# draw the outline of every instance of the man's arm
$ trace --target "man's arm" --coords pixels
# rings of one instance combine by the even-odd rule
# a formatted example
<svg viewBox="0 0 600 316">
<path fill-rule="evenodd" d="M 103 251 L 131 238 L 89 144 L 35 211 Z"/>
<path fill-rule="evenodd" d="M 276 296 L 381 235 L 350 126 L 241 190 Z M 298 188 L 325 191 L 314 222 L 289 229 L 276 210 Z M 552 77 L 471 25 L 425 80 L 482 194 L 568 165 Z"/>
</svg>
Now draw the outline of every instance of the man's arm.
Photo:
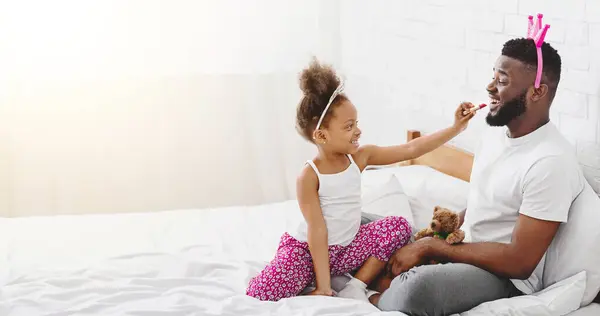
<svg viewBox="0 0 600 316">
<path fill-rule="evenodd" d="M 569 168 L 565 168 L 565 161 L 559 156 L 544 158 L 535 163 L 528 171 L 523 180 L 523 197 L 519 212 L 519 216 L 513 230 L 511 242 L 507 244 L 501 243 L 487 242 L 456 245 L 449 247 L 445 244 L 431 243 L 431 247 L 427 249 L 432 257 L 440 261 L 459 262 L 473 265 L 498 275 L 515 279 L 526 279 L 531 275 L 552 241 L 561 223 L 567 221 L 568 212 L 573 200 L 573 194 L 570 182 Z"/>
<path fill-rule="evenodd" d="M 526 216 L 520 215 L 514 230 L 511 243 L 507 244 L 491 242 L 469 243 L 454 245 L 450 245 L 439 239 L 429 239 L 426 251 L 426 256 L 442 262 L 464 263 L 476 266 L 499 276 L 514 279 L 526 279 L 531 275 L 546 251 L 559 227 L 560 222 L 545 221 Z"/>
</svg>

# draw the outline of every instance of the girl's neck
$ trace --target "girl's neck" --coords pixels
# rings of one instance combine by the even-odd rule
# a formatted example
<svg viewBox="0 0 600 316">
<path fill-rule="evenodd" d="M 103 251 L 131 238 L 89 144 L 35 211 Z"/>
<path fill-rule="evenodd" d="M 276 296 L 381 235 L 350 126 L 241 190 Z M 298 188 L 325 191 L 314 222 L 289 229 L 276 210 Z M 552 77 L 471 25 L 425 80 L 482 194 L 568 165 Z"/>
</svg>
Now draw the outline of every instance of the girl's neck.
<svg viewBox="0 0 600 316">
<path fill-rule="evenodd" d="M 317 157 L 319 160 L 331 162 L 335 162 L 345 158 L 346 154 L 335 152 L 329 151 L 319 146 L 318 147 L 318 155 Z"/>
</svg>

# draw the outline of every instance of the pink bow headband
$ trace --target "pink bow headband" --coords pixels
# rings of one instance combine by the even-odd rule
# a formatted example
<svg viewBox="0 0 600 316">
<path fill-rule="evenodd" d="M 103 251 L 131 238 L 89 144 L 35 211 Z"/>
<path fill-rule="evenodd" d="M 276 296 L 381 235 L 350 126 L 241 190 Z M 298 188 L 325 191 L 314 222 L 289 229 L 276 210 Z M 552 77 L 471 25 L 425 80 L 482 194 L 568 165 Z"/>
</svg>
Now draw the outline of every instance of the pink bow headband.
<svg viewBox="0 0 600 316">
<path fill-rule="evenodd" d="M 534 87 L 538 89 L 540 85 L 543 67 L 542 48 L 547 31 L 551 25 L 545 24 L 542 29 L 542 22 L 543 14 L 537 14 L 537 21 L 534 26 L 533 20 L 533 16 L 530 15 L 528 18 L 528 23 L 527 38 L 534 40 L 537 52 L 537 62 L 538 62 L 536 78 Z"/>
</svg>

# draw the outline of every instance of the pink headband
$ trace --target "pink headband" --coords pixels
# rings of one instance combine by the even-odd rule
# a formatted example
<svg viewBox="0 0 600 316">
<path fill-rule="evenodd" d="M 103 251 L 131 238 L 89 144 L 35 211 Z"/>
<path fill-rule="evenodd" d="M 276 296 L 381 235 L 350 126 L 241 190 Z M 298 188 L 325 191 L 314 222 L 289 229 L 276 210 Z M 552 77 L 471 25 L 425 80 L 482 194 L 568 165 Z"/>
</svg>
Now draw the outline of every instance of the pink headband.
<svg viewBox="0 0 600 316">
<path fill-rule="evenodd" d="M 543 43 L 548 29 L 549 29 L 550 25 L 546 24 L 542 29 L 542 22 L 543 14 L 538 14 L 536 23 L 534 26 L 533 20 L 533 16 L 530 15 L 528 18 L 528 23 L 527 38 L 534 40 L 537 52 L 537 62 L 538 62 L 536 78 L 535 83 L 535 88 L 539 88 L 541 80 L 543 65 L 542 50 L 541 48 Z"/>
</svg>

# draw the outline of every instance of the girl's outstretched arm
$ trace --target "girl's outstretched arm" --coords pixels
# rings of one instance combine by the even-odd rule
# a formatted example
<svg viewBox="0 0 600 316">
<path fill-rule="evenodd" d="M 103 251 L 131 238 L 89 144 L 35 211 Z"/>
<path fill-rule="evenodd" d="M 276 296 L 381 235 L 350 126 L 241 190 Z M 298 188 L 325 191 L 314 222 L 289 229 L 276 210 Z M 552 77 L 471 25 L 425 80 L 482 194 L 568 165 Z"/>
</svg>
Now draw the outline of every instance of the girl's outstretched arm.
<svg viewBox="0 0 600 316">
<path fill-rule="evenodd" d="M 407 160 L 417 158 L 427 153 L 432 151 L 446 143 L 466 129 L 468 122 L 476 113 L 470 112 L 466 115 L 462 112 L 475 106 L 470 103 L 461 103 L 455 112 L 455 121 L 452 126 L 438 131 L 431 134 L 420 137 L 401 145 L 383 147 L 374 145 L 365 145 L 359 151 L 357 159 L 361 161 L 364 167 L 371 165 L 387 165 L 401 162 Z"/>
<path fill-rule="evenodd" d="M 311 294 L 326 295 L 330 296 L 334 293 L 331 288 L 331 282 L 329 262 L 328 241 L 328 236 L 327 229 L 320 205 L 318 194 L 318 178 L 314 171 L 308 166 L 306 166 L 297 180 L 297 197 L 300 208 L 308 227 L 308 239 L 309 249 L 313 260 L 317 289 Z"/>
</svg>

